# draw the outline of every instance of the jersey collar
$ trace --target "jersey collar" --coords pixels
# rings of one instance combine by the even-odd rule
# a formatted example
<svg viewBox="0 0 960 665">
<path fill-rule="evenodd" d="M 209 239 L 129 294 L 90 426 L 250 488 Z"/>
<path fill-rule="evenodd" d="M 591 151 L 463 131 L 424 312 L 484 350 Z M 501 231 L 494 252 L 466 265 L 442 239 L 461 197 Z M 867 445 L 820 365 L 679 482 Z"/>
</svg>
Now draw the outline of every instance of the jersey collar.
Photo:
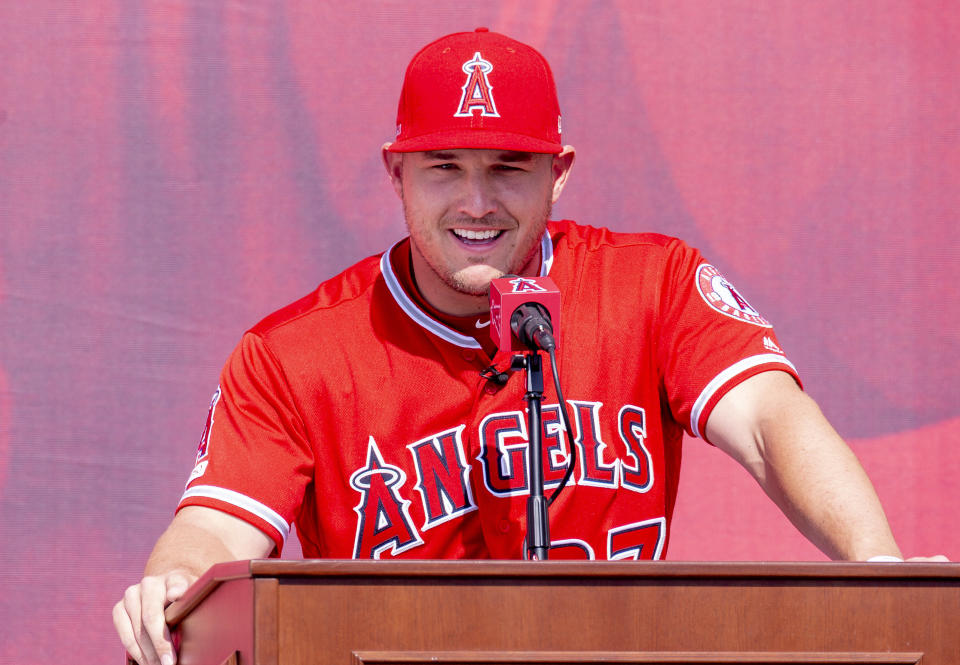
<svg viewBox="0 0 960 665">
<path fill-rule="evenodd" d="M 414 322 L 434 335 L 450 343 L 460 347 L 474 349 L 482 349 L 481 345 L 473 338 L 464 335 L 438 321 L 425 312 L 408 296 L 396 274 L 390 258 L 393 251 L 402 239 L 383 254 L 380 261 L 380 269 L 389 291 L 399 306 Z M 541 240 L 541 263 L 539 276 L 547 276 L 552 266 L 554 257 L 553 252 L 553 246 L 549 233 L 545 230 Z"/>
</svg>

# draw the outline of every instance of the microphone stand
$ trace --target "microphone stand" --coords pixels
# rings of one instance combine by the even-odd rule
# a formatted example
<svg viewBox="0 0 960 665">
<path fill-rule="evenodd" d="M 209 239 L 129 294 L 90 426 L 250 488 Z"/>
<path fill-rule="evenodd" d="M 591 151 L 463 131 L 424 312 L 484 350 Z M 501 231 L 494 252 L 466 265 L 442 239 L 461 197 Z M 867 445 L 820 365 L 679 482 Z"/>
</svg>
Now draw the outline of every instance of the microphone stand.
<svg viewBox="0 0 960 665">
<path fill-rule="evenodd" d="M 524 368 L 526 372 L 526 392 L 524 398 L 528 405 L 528 439 L 529 443 L 528 474 L 530 489 L 527 505 L 527 525 L 526 552 L 528 560 L 547 560 L 550 543 L 548 512 L 548 503 L 544 494 L 544 476 L 542 454 L 542 403 L 544 384 L 541 355 L 536 351 L 529 351 L 525 355 L 513 356 L 512 369 Z"/>
</svg>

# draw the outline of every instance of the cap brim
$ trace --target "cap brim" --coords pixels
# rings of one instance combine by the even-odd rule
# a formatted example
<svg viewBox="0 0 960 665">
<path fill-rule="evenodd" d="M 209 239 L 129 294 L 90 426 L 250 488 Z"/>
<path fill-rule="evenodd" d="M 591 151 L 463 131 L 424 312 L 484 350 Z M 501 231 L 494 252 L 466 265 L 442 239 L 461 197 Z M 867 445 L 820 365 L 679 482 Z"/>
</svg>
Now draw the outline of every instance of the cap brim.
<svg viewBox="0 0 960 665">
<path fill-rule="evenodd" d="M 451 149 L 483 149 L 555 154 L 561 153 L 564 147 L 560 143 L 547 141 L 513 133 L 492 131 L 487 129 L 442 131 L 401 140 L 391 144 L 388 150 L 392 152 L 416 152 Z"/>
</svg>

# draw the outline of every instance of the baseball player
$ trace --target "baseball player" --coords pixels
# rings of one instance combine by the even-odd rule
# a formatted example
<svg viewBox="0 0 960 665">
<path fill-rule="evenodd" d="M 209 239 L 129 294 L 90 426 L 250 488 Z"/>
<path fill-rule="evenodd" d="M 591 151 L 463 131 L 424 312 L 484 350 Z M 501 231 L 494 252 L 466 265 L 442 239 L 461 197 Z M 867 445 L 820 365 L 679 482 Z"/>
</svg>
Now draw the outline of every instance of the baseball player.
<svg viewBox="0 0 960 665">
<path fill-rule="evenodd" d="M 562 292 L 562 340 L 557 358 L 573 436 L 562 431 L 559 398 L 548 385 L 543 408 L 545 485 L 555 489 L 577 449 L 572 476 L 550 511 L 551 559 L 661 559 L 667 552 L 684 432 L 706 439 L 740 461 L 801 530 L 829 556 L 843 560 L 901 556 L 873 488 L 854 456 L 799 387 L 799 379 L 768 321 L 700 254 L 677 239 L 651 234 L 624 234 L 566 221 L 547 221 L 574 165 L 574 150 L 561 141 L 562 122 L 551 69 L 538 51 L 502 35 L 482 29 L 442 37 L 417 53 L 406 71 L 398 112 L 396 140 L 383 146 L 383 163 L 403 206 L 410 235 L 380 254 L 361 261 L 247 331 L 226 364 L 213 397 L 192 473 L 174 519 L 151 555 L 144 578 L 115 606 L 114 621 L 127 651 L 140 662 L 171 665 L 175 659 L 161 610 L 214 562 L 279 555 L 294 523 L 306 557 L 366 558 L 522 558 L 524 550 L 528 455 L 523 377 L 510 373 L 511 354 L 497 351 L 490 337 L 487 296 L 490 280 L 506 274 L 552 277 Z"/>
</svg>

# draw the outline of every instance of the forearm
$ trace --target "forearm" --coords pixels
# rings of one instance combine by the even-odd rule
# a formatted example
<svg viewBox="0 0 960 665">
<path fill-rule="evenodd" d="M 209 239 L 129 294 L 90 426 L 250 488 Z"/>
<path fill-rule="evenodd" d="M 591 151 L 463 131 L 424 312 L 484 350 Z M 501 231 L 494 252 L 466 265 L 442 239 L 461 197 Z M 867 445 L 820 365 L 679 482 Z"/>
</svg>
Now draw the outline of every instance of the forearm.
<svg viewBox="0 0 960 665">
<path fill-rule="evenodd" d="M 145 567 L 145 575 L 159 575 L 178 570 L 195 579 L 201 575 L 213 564 L 229 561 L 267 556 L 273 548 L 272 542 L 263 534 L 245 522 L 221 512 L 199 507 L 186 507 L 180 511 L 156 544 Z"/>
<path fill-rule="evenodd" d="M 730 391 L 715 408 L 707 427 L 708 439 L 744 465 L 795 526 L 814 544 L 833 559 L 861 560 L 880 555 L 901 556 L 874 488 L 855 455 L 827 421 L 814 401 L 802 392 L 790 376 L 782 372 L 766 372 L 749 379 Z"/>
<path fill-rule="evenodd" d="M 204 529 L 193 525 L 171 524 L 157 542 L 146 564 L 144 571 L 144 576 L 161 575 L 174 571 L 179 571 L 190 577 L 191 581 L 196 579 L 212 565 L 220 562 L 232 560 L 230 553 L 222 542 Z"/>
<path fill-rule="evenodd" d="M 862 560 L 879 555 L 901 556 L 878 497 L 870 480 L 854 454 L 825 419 L 816 404 L 806 394 L 791 403 L 789 412 L 773 413 L 760 426 L 764 454 L 763 473 L 757 480 L 785 514 L 806 537 L 831 558 L 845 560 Z"/>
</svg>

